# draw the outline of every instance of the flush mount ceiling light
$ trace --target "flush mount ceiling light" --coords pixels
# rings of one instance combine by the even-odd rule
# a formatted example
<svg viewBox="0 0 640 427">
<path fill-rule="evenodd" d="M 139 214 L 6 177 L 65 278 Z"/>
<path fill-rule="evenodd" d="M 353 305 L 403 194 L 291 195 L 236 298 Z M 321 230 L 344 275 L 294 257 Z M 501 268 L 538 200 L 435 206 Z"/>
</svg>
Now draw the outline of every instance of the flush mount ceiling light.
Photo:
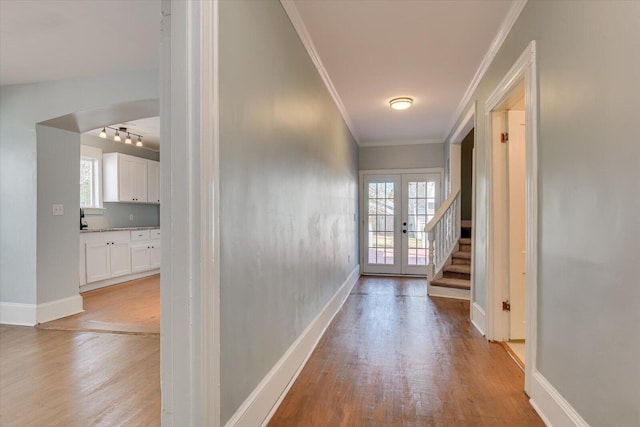
<svg viewBox="0 0 640 427">
<path fill-rule="evenodd" d="M 102 130 L 99 135 L 101 138 L 106 139 L 107 137 L 107 129 L 115 131 L 114 135 L 113 140 L 117 142 L 121 142 L 122 140 L 120 133 L 126 133 L 126 138 L 124 142 L 127 144 L 133 144 L 131 136 L 137 137 L 137 141 L 135 145 L 138 147 L 143 147 L 142 139 L 143 137 L 142 135 L 138 134 L 128 131 L 126 127 L 122 127 L 116 128 L 108 126 L 104 126 Z"/>
<path fill-rule="evenodd" d="M 403 110 L 407 109 L 411 107 L 413 102 L 413 99 L 409 97 L 399 97 L 397 98 L 391 99 L 389 102 L 390 107 L 395 110 Z"/>
</svg>

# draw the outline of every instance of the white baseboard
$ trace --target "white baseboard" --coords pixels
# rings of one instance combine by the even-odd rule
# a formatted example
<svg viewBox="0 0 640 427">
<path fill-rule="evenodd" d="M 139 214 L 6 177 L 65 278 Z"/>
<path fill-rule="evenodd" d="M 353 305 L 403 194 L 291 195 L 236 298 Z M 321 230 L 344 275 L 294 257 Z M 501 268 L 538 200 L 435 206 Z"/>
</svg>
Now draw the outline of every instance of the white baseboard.
<svg viewBox="0 0 640 427">
<path fill-rule="evenodd" d="M 469 290 L 450 288 L 434 286 L 428 284 L 427 292 L 430 297 L 442 297 L 449 298 L 466 300 L 470 300 L 470 292 Z"/>
<path fill-rule="evenodd" d="M 152 270 L 138 273 L 130 274 L 100 281 L 86 284 L 80 286 L 80 292 L 85 292 L 122 283 L 129 281 L 138 279 L 158 274 L 160 273 L 160 269 L 156 269 Z"/>
<path fill-rule="evenodd" d="M 57 300 L 41 304 L 24 304 L 18 303 L 0 302 L 0 323 L 3 324 L 27 326 L 34 326 L 38 324 L 79 313 L 83 311 L 83 300 L 81 295 L 75 295 L 70 297 Z"/>
<path fill-rule="evenodd" d="M 5 302 L 0 302 L 0 324 L 28 326 L 32 326 L 36 325 L 36 304 L 29 304 Z"/>
<path fill-rule="evenodd" d="M 484 336 L 486 329 L 486 315 L 485 311 L 478 303 L 474 301 L 471 305 L 471 322 L 480 333 Z"/>
<path fill-rule="evenodd" d="M 83 299 L 80 294 L 66 298 L 37 305 L 37 323 L 42 323 L 68 316 L 79 313 L 83 311 Z"/>
<path fill-rule="evenodd" d="M 334 295 L 309 325 L 290 347 L 239 408 L 225 425 L 229 427 L 233 426 L 246 427 L 265 426 L 271 418 L 295 381 L 326 329 L 342 306 L 359 276 L 360 266 L 358 265 L 353 270 L 345 281 Z"/>
<path fill-rule="evenodd" d="M 554 427 L 565 426 L 588 427 L 590 426 L 552 385 L 548 381 L 539 371 L 535 370 L 532 374 L 531 383 L 530 403 L 538 413 L 547 426 Z"/>
</svg>

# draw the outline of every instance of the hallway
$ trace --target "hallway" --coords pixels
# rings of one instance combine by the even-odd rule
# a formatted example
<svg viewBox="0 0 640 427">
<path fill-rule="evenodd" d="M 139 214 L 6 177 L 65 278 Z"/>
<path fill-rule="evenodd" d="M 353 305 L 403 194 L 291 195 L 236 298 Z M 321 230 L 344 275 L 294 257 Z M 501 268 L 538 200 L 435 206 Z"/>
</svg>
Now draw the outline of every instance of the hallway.
<svg viewBox="0 0 640 427">
<path fill-rule="evenodd" d="M 523 392 L 524 375 L 499 344 L 488 343 L 469 322 L 469 302 L 458 300 L 427 297 L 424 280 L 392 277 L 363 277 L 359 279 L 341 310 L 330 325 L 301 373 L 271 420 L 268 426 L 472 426 L 544 426 Z"/>
</svg>

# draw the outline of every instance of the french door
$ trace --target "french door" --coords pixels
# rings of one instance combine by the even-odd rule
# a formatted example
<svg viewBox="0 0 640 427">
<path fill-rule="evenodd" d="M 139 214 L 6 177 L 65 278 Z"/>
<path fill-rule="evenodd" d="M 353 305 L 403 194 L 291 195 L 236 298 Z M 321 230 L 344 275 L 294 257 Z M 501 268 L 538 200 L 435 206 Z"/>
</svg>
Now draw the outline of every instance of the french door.
<svg viewBox="0 0 640 427">
<path fill-rule="evenodd" d="M 424 227 L 435 214 L 440 202 L 440 174 L 434 173 L 382 174 L 363 175 L 364 193 L 364 214 L 363 253 L 364 257 L 363 272 L 369 273 L 420 275 L 427 275 L 428 243 Z"/>
</svg>

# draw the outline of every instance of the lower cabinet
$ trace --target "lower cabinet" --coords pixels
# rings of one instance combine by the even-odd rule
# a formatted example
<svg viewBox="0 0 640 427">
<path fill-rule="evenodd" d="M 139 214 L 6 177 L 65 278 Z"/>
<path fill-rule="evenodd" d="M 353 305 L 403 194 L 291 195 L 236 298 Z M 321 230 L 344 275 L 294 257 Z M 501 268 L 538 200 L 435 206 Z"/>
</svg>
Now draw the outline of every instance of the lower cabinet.
<svg viewBox="0 0 640 427">
<path fill-rule="evenodd" d="M 131 247 L 131 269 L 133 273 L 146 271 L 160 267 L 160 242 L 148 242 L 143 244 L 137 244 Z"/>
<path fill-rule="evenodd" d="M 85 247 L 86 261 L 86 271 L 87 283 L 98 281 L 131 273 L 131 260 L 129 252 L 129 242 L 111 242 L 87 243 Z"/>
</svg>

